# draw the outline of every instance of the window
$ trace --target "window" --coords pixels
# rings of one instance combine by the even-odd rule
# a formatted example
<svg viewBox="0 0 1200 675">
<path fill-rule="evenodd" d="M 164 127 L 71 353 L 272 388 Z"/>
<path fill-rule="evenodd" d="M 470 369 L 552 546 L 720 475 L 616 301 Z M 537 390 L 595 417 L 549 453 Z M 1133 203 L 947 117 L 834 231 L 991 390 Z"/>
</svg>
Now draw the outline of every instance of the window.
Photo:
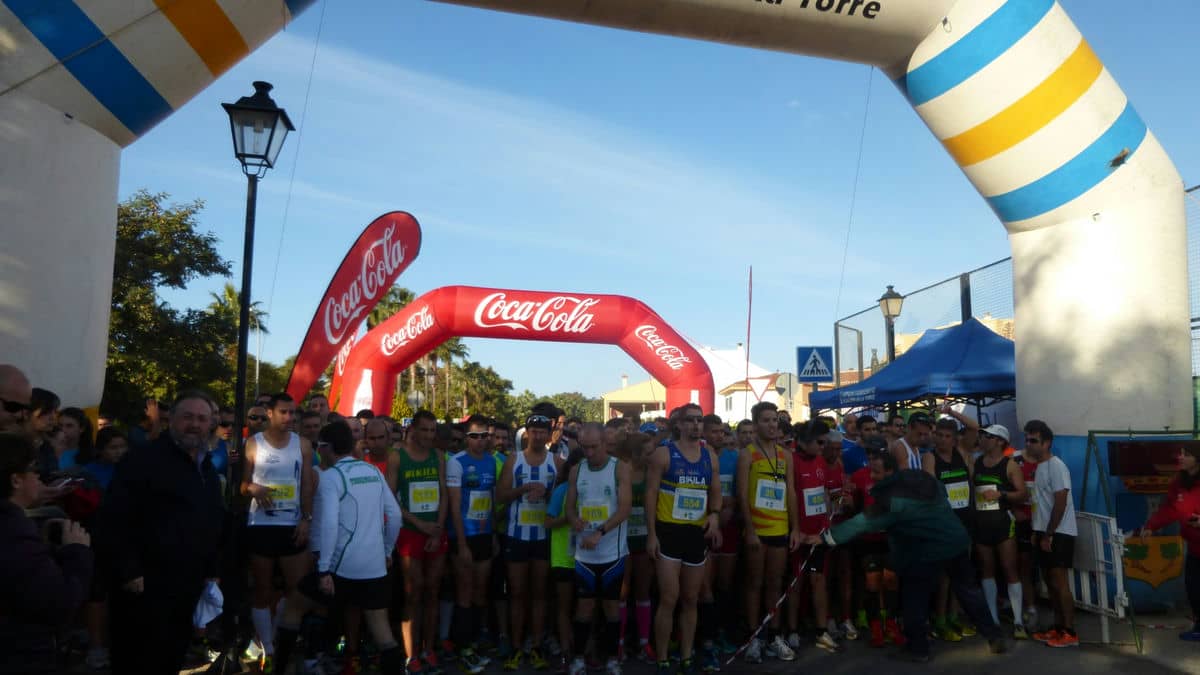
<svg viewBox="0 0 1200 675">
<path fill-rule="evenodd" d="M 733 399 L 732 395 L 725 396 L 725 411 L 727 412 L 732 411 L 733 407 Z"/>
</svg>

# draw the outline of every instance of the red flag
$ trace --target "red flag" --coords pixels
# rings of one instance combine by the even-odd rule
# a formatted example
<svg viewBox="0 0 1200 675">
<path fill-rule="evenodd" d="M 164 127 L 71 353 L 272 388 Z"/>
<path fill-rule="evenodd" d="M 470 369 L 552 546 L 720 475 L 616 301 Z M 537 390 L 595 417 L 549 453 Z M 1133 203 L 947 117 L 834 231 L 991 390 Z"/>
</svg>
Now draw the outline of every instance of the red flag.
<svg viewBox="0 0 1200 675">
<path fill-rule="evenodd" d="M 297 402 L 309 391 L 345 344 L 354 338 L 361 323 L 420 252 L 421 230 L 415 218 L 406 212 L 393 211 L 379 217 L 369 224 L 355 242 L 334 275 L 316 311 L 296 359 L 286 390 Z"/>
</svg>

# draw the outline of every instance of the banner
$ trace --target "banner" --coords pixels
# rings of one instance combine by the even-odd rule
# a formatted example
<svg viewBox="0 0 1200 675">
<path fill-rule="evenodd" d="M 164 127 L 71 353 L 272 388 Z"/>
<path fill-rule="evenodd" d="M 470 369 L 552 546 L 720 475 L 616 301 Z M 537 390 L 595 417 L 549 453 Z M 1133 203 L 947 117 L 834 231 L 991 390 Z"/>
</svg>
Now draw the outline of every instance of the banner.
<svg viewBox="0 0 1200 675">
<path fill-rule="evenodd" d="M 406 212 L 393 211 L 379 217 L 369 224 L 355 242 L 334 275 L 316 311 L 297 356 L 285 391 L 299 402 L 314 385 L 335 357 L 338 357 L 340 371 L 346 356 L 339 357 L 339 350 L 348 353 L 360 325 L 419 253 L 421 242 L 421 229 L 415 218 Z"/>
<path fill-rule="evenodd" d="M 624 296 L 449 286 L 424 294 L 393 316 L 370 331 L 351 349 L 343 372 L 335 375 L 330 397 L 339 413 L 351 415 L 366 407 L 381 415 L 389 412 L 396 375 L 451 337 L 469 337 L 607 344 L 618 345 L 665 387 L 667 409 L 691 402 L 698 403 L 706 413 L 712 412 L 715 392 L 711 372 L 699 352 L 649 307 L 635 299 Z"/>
</svg>

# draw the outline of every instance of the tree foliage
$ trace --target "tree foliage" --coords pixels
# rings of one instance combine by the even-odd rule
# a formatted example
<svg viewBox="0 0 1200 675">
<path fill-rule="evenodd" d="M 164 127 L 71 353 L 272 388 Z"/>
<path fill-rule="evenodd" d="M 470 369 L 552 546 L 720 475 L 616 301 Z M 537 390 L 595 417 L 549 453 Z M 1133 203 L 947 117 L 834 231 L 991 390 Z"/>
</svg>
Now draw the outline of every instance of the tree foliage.
<svg viewBox="0 0 1200 675">
<path fill-rule="evenodd" d="M 198 231 L 196 217 L 203 207 L 201 200 L 180 204 L 167 204 L 168 194 L 142 191 L 119 203 L 105 388 L 101 402 L 104 408 L 127 416 L 141 410 L 146 397 L 164 398 L 186 387 L 207 384 L 228 376 L 227 347 L 236 341 L 236 322 L 218 314 L 194 309 L 177 310 L 164 302 L 159 295 L 160 288 L 184 289 L 195 279 L 230 275 L 230 263 L 217 253 L 215 234 Z"/>
</svg>

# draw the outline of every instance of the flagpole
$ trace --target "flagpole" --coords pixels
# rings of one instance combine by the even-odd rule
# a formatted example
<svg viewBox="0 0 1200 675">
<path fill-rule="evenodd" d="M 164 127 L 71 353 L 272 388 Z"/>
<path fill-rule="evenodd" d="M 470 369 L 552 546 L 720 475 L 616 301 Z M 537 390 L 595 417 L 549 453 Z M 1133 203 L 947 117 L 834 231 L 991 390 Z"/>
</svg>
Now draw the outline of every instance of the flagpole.
<svg viewBox="0 0 1200 675">
<path fill-rule="evenodd" d="M 753 295 L 753 270 L 752 265 L 749 268 L 748 291 L 747 323 L 745 349 L 746 358 L 745 363 L 745 379 L 747 388 L 750 388 L 749 378 L 750 364 L 750 347 Z M 744 397 L 744 409 L 743 418 L 749 417 L 748 408 L 748 397 Z"/>
</svg>

